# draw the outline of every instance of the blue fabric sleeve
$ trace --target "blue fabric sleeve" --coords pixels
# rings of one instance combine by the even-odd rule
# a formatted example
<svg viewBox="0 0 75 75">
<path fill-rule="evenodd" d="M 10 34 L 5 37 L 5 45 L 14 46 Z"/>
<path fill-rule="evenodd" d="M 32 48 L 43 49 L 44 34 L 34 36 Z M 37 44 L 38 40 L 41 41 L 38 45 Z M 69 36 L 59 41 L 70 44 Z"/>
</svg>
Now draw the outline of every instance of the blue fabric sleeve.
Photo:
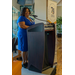
<svg viewBox="0 0 75 75">
<path fill-rule="evenodd" d="M 25 21 L 23 16 L 20 16 L 17 21 L 17 23 L 24 21 Z"/>
<path fill-rule="evenodd" d="M 17 25 L 18 27 L 18 23 L 24 21 L 25 21 L 25 20 L 24 16 L 20 16 L 17 21 Z"/>
</svg>

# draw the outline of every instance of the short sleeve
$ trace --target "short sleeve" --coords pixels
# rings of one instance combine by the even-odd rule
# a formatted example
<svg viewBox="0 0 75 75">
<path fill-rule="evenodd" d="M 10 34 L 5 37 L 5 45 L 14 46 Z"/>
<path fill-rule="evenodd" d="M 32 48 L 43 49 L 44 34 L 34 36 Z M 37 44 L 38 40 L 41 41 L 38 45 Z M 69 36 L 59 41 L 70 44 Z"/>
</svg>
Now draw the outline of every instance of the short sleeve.
<svg viewBox="0 0 75 75">
<path fill-rule="evenodd" d="M 24 16 L 20 16 L 17 21 L 17 25 L 19 22 L 25 21 L 24 18 Z"/>
</svg>

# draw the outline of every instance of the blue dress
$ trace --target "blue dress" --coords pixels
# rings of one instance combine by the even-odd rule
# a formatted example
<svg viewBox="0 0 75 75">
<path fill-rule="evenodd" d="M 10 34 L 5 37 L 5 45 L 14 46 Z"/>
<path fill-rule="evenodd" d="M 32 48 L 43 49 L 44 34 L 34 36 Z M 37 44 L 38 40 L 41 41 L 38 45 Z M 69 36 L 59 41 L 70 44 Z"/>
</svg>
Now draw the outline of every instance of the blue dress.
<svg viewBox="0 0 75 75">
<path fill-rule="evenodd" d="M 26 29 L 23 29 L 19 27 L 19 30 L 17 36 L 18 34 L 18 50 L 20 50 L 24 52 L 28 51 L 28 47 L 27 38 L 27 33 Z M 31 21 L 29 20 L 24 16 L 20 16 L 17 21 L 17 25 L 20 26 L 18 24 L 19 22 L 23 22 L 24 21 L 26 25 L 30 26 L 35 24 L 34 20 L 33 22 L 29 22 Z M 31 19 L 33 20 L 32 17 Z"/>
</svg>

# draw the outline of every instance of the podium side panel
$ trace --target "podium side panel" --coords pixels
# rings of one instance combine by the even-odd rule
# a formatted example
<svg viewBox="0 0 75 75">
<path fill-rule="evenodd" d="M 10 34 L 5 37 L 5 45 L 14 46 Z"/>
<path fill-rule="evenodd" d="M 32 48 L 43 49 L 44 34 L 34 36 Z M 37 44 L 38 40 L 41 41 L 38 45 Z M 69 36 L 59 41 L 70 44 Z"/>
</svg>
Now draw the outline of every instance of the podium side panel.
<svg viewBox="0 0 75 75">
<path fill-rule="evenodd" d="M 47 68 L 45 67 L 50 66 L 52 67 L 53 65 L 55 52 L 55 25 L 53 23 L 54 27 L 54 30 L 52 31 L 45 31 L 45 50 L 44 63 L 43 68 Z"/>
<path fill-rule="evenodd" d="M 46 32 L 46 34 L 45 34 L 47 37 L 46 42 L 47 40 L 47 45 L 48 57 L 48 61 L 50 66 L 53 66 L 54 59 L 55 49 L 55 31 L 49 31 L 51 32 Z M 47 35 L 48 34 L 50 35 Z"/>
</svg>

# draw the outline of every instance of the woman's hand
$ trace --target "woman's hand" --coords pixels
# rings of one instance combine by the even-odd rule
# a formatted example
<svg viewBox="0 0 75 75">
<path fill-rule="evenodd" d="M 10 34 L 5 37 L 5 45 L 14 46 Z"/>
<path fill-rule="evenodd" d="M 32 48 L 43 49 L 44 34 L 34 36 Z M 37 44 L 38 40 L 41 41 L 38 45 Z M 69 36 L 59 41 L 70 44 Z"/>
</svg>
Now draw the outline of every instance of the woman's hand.
<svg viewBox="0 0 75 75">
<path fill-rule="evenodd" d="M 26 29 L 30 26 L 25 25 L 25 22 L 19 22 L 18 24 L 20 28 Z"/>
</svg>

